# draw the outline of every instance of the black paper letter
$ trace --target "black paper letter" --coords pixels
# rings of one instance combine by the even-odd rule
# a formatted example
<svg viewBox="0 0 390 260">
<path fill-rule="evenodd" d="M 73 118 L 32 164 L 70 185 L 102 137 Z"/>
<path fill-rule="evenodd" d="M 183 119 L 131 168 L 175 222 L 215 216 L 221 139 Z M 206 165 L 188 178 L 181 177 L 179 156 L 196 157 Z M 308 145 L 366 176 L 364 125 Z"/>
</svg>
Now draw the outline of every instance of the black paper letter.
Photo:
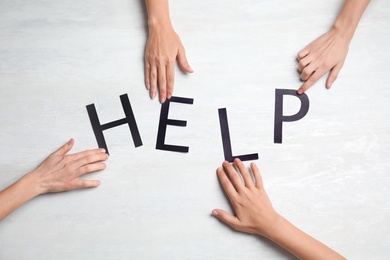
<svg viewBox="0 0 390 260">
<path fill-rule="evenodd" d="M 309 109 L 309 101 L 308 97 L 305 93 L 298 95 L 295 90 L 287 89 L 275 89 L 275 106 L 274 129 L 274 143 L 282 143 L 282 128 L 283 122 L 288 122 L 297 121 L 303 118 L 307 113 Z M 283 95 L 290 95 L 295 96 L 301 100 L 301 106 L 299 112 L 293 115 L 289 116 L 283 116 Z"/>
<path fill-rule="evenodd" d="M 157 139 L 156 144 L 156 149 L 170 151 L 188 153 L 189 147 L 184 146 L 170 145 L 165 144 L 165 140 L 167 125 L 173 125 L 177 126 L 186 127 L 187 121 L 168 119 L 169 107 L 171 102 L 181 103 L 186 104 L 193 104 L 193 99 L 172 96 L 170 99 L 165 101 L 161 106 L 160 120 L 159 123 Z"/>
<path fill-rule="evenodd" d="M 256 160 L 259 158 L 257 153 L 253 154 L 249 154 L 243 155 L 233 156 L 232 151 L 231 145 L 230 134 L 228 124 L 227 113 L 226 108 L 220 108 L 219 110 L 218 108 L 219 116 L 221 133 L 223 146 L 225 160 L 231 162 L 233 162 L 235 158 L 239 158 L 241 161 Z"/>
<path fill-rule="evenodd" d="M 136 122 L 130 102 L 126 93 L 120 96 L 123 109 L 125 114 L 125 118 L 114 121 L 101 125 L 98 117 L 96 109 L 94 103 L 86 106 L 92 127 L 99 147 L 105 149 L 108 154 L 109 154 L 106 142 L 103 133 L 103 131 L 111 128 L 125 124 L 129 126 L 135 147 L 142 146 L 142 142 Z"/>
</svg>

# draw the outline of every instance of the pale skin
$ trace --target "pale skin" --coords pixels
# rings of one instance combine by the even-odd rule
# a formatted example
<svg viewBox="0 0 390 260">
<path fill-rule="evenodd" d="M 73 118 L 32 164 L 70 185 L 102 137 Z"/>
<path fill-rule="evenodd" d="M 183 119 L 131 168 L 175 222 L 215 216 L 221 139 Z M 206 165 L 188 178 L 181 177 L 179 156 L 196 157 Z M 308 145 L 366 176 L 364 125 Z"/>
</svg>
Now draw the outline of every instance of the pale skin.
<svg viewBox="0 0 390 260">
<path fill-rule="evenodd" d="M 220 168 L 217 169 L 217 175 L 222 186 L 234 209 L 235 215 L 230 214 L 221 209 L 214 209 L 211 214 L 236 230 L 256 235 L 261 235 L 273 241 L 286 249 L 300 259 L 346 259 L 330 248 L 299 229 L 282 216 L 276 212 L 264 188 L 262 178 L 256 164 L 251 163 L 250 167 L 254 180 L 253 182 L 251 174 L 243 163 L 239 159 L 235 159 L 234 163 L 239 171 L 235 170 L 232 164 L 225 161 Z"/>
<path fill-rule="evenodd" d="M 100 181 L 96 180 L 83 180 L 79 177 L 89 173 L 105 169 L 106 164 L 103 162 L 109 158 L 104 149 L 98 149 L 88 150 L 72 154 L 68 154 L 74 144 L 74 140 L 70 139 L 67 143 L 51 154 L 34 170 L 25 175 L 13 184 L 0 192 L 0 221 L 26 202 L 41 194 L 66 191 L 83 188 L 90 188 L 100 186 Z"/>
<path fill-rule="evenodd" d="M 312 42 L 299 52 L 297 56 L 298 62 L 298 70 L 300 74 L 300 79 L 304 82 L 298 90 L 298 94 L 302 94 L 319 80 L 323 76 L 329 72 L 326 82 L 326 88 L 331 88 L 344 64 L 348 53 L 349 46 L 359 22 L 370 0 L 346 0 L 342 8 L 330 30 Z M 172 96 L 174 83 L 174 68 L 176 59 L 182 71 L 190 73 L 194 71 L 189 65 L 186 57 L 184 48 L 179 37 L 173 29 L 169 16 L 168 0 L 145 0 L 148 12 L 149 36 L 146 48 L 145 57 L 145 84 L 152 100 L 158 92 L 161 104 Z"/>
<path fill-rule="evenodd" d="M 183 45 L 179 37 L 173 28 L 169 14 L 169 5 L 168 0 L 145 0 L 148 16 L 148 25 L 149 31 L 145 54 L 145 83 L 146 87 L 149 91 L 150 98 L 154 99 L 158 93 L 160 103 L 163 103 L 173 95 L 175 73 L 175 66 L 176 60 L 182 72 L 192 73 L 193 71 L 188 62 Z"/>
<path fill-rule="evenodd" d="M 350 43 L 352 39 L 361 17 L 370 1 L 371 0 L 346 0 L 342 8 L 330 30 L 312 42 L 297 54 L 298 63 L 298 70 L 300 74 L 300 79 L 304 82 L 298 90 L 298 94 L 302 94 L 319 80 L 324 75 L 329 72 L 326 82 L 326 88 L 330 88 L 337 78 L 340 71 L 343 66 L 346 59 Z"/>
</svg>

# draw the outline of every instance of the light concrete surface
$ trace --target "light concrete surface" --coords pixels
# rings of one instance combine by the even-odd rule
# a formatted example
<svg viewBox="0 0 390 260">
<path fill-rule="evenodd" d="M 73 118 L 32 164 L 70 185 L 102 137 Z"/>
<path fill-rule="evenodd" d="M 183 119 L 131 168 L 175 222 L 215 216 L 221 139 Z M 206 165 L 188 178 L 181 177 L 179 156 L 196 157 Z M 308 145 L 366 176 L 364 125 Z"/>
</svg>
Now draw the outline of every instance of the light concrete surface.
<svg viewBox="0 0 390 260">
<path fill-rule="evenodd" d="M 361 21 L 351 45 L 345 65 L 331 90 L 325 90 L 325 77 L 309 90 L 310 110 L 301 121 L 284 124 L 282 144 L 273 144 L 275 88 L 296 89 L 301 85 L 296 69 L 296 53 L 328 29 L 342 4 L 341 0 L 319 1 L 254 1 L 170 1 L 172 21 L 186 48 L 188 59 L 196 73 L 187 76 L 176 70 L 175 96 L 194 98 L 194 105 L 172 104 L 170 117 L 187 121 L 186 128 L 168 127 L 167 143 L 190 146 L 188 154 L 156 150 L 155 146 L 161 105 L 156 100 L 150 101 L 143 82 L 143 58 L 147 32 L 143 0 L 89 1 L 0 1 L 0 135 L 2 154 L 0 161 L 0 189 L 4 188 L 38 165 L 46 156 L 72 137 L 76 139 L 75 152 L 97 146 L 85 106 L 94 102 L 102 123 L 124 117 L 118 96 L 128 93 L 144 145 L 135 149 L 127 126 L 117 127 L 104 132 L 111 155 L 106 170 L 86 177 L 101 180 L 102 185 L 95 189 L 45 195 L 34 199 L 17 210 L 0 223 L 0 259 L 292 259 L 291 255 L 267 240 L 231 230 L 211 216 L 211 209 L 218 208 L 231 209 L 218 183 L 215 170 L 224 160 L 217 108 L 227 109 L 234 154 L 258 153 L 260 158 L 256 161 L 262 172 L 266 188 L 275 208 L 293 223 L 350 259 L 389 259 L 390 255 L 390 87 L 390 10 L 387 0 L 372 1 Z M 299 105 L 292 96 L 285 101 L 285 113 L 294 113 Z"/>
</svg>

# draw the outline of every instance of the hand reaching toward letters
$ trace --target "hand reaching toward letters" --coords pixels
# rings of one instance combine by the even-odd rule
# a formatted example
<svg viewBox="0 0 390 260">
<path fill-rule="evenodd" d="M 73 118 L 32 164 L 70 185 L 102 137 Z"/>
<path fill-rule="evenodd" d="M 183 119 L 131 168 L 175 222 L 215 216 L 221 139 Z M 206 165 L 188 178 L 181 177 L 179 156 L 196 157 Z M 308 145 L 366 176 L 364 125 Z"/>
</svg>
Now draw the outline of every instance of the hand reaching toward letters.
<svg viewBox="0 0 390 260">
<path fill-rule="evenodd" d="M 325 74 L 329 72 L 325 87 L 329 89 L 337 78 L 340 71 L 343 66 L 347 56 L 349 46 L 361 17 L 370 1 L 371 0 L 345 0 L 344 4 L 334 23 L 329 31 L 315 40 L 298 53 L 298 70 L 300 73 L 300 79 L 305 82 L 298 90 L 298 95 L 303 93 L 320 79 Z"/>
<path fill-rule="evenodd" d="M 322 77 L 326 73 L 330 71 L 326 83 L 326 87 L 330 88 L 337 77 L 342 67 L 347 56 L 350 40 L 343 33 L 334 28 L 332 29 L 311 43 L 298 53 L 298 59 L 299 63 L 298 70 L 301 74 L 300 75 L 301 80 L 306 82 L 298 89 L 298 94 L 302 94 Z"/>
<path fill-rule="evenodd" d="M 108 155 L 106 154 L 104 149 L 98 149 L 88 150 L 72 154 L 66 154 L 70 151 L 74 144 L 74 140 L 72 138 L 70 141 L 51 154 L 51 155 L 31 173 L 38 183 L 40 189 L 39 194 L 54 192 L 60 192 L 74 189 L 95 187 L 100 185 L 100 181 L 96 180 L 81 180 L 80 177 L 85 174 L 105 169 L 106 164 L 101 161 L 108 159 Z"/>
<path fill-rule="evenodd" d="M 168 0 L 145 0 L 148 13 L 148 20 L 149 34 L 146 46 L 145 57 L 145 83 L 146 87 L 149 91 L 150 97 L 153 99 L 158 92 L 160 102 L 164 103 L 166 99 L 170 99 L 173 93 L 174 83 L 174 78 L 175 62 L 177 61 L 180 69 L 185 72 L 192 73 L 193 71 L 188 62 L 186 57 L 185 50 L 178 35 L 177 35 L 172 26 L 169 15 Z"/>
<path fill-rule="evenodd" d="M 105 169 L 106 165 L 102 162 L 109 158 L 104 149 L 98 149 L 88 150 L 72 154 L 67 154 L 74 145 L 74 140 L 70 139 L 67 143 L 51 154 L 33 171 L 27 174 L 10 186 L 0 192 L 0 220 L 1 220 L 27 201 L 41 194 L 53 192 L 59 192 L 82 188 L 86 188 L 95 187 L 100 185 L 100 181 L 96 180 L 83 180 L 79 178 L 85 174 Z"/>
<path fill-rule="evenodd" d="M 262 179 L 259 171 L 257 167 L 253 162 L 251 165 L 251 169 L 255 180 L 255 184 L 250 173 L 239 159 L 235 159 L 234 163 L 240 171 L 238 173 L 232 165 L 225 161 L 222 166 L 224 168 L 218 168 L 217 173 L 220 182 L 224 190 L 232 204 L 233 205 L 236 216 L 234 216 L 222 210 L 218 209 L 213 210 L 212 214 L 235 229 L 240 231 L 259 235 L 268 236 L 269 231 L 274 224 L 278 221 L 279 216 L 273 208 L 266 192 L 264 189 Z"/>
<path fill-rule="evenodd" d="M 218 177 L 221 184 L 234 209 L 235 215 L 232 215 L 221 209 L 214 209 L 211 214 L 238 231 L 264 236 L 285 248 L 300 259 L 344 259 L 341 255 L 296 227 L 275 211 L 267 194 L 264 188 L 262 179 L 259 170 L 255 164 L 251 163 L 251 170 L 253 174 L 254 181 L 251 174 L 242 162 L 237 158 L 233 161 L 238 170 L 237 172 L 232 165 L 225 161 L 217 171 Z"/>
</svg>

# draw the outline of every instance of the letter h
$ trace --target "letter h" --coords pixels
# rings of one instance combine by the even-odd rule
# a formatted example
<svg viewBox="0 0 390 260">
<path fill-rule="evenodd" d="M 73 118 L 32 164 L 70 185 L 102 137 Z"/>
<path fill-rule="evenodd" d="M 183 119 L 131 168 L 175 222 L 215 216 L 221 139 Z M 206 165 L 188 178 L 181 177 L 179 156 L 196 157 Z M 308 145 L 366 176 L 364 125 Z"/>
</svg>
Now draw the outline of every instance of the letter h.
<svg viewBox="0 0 390 260">
<path fill-rule="evenodd" d="M 86 106 L 86 107 L 95 136 L 99 147 L 105 149 L 108 154 L 109 154 L 106 142 L 102 131 L 125 124 L 128 124 L 133 140 L 135 147 L 138 147 L 143 145 L 136 122 L 132 108 L 127 93 L 120 96 L 123 109 L 125 114 L 125 118 L 103 124 L 100 123 L 94 103 Z"/>
</svg>

